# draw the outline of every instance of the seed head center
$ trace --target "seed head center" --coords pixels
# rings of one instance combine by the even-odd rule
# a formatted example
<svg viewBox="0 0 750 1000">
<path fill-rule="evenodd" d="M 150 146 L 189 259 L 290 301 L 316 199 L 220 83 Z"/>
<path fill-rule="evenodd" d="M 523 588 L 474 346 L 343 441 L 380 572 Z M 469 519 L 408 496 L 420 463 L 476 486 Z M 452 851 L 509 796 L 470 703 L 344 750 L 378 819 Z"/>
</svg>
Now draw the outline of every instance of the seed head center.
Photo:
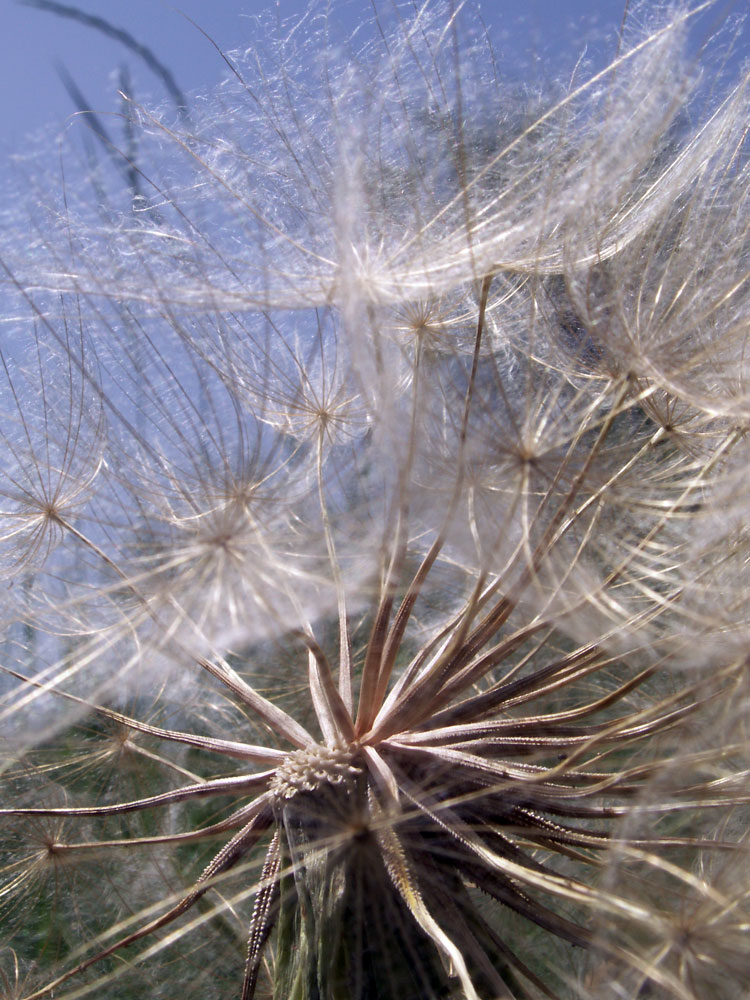
<svg viewBox="0 0 750 1000">
<path fill-rule="evenodd" d="M 327 784 L 336 785 L 352 782 L 363 770 L 355 762 L 356 749 L 349 746 L 329 747 L 320 744 L 292 752 L 278 769 L 271 783 L 271 790 L 278 801 L 291 799 L 300 792 L 312 792 Z"/>
</svg>

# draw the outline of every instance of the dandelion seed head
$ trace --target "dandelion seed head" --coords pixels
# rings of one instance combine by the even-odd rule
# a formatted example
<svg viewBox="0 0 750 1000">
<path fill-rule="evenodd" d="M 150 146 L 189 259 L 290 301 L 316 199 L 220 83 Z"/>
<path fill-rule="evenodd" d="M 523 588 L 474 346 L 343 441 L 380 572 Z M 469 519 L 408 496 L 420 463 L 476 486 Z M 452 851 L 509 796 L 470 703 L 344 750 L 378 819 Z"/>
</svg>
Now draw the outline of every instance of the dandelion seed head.
<svg viewBox="0 0 750 1000">
<path fill-rule="evenodd" d="M 13 834 L 0 855 L 0 906 L 23 953 L 44 967 L 26 1000 L 166 991 L 175 996 L 422 1000 L 656 995 L 675 1000 L 729 1000 L 741 980 L 748 891 L 744 872 L 747 780 L 746 222 L 747 82 L 707 98 L 685 46 L 694 6 L 627 17 L 612 63 L 528 99 L 509 84 L 476 11 L 429 4 L 409 15 L 377 9 L 372 39 L 333 51 L 315 18 L 244 55 L 226 57 L 231 80 L 179 121 L 127 98 L 128 155 L 113 150 L 81 180 L 64 145 L 64 203 L 50 220 L 32 183 L 31 245 L 11 230 L 1 257 L 18 327 L 34 357 L 1 356 L 0 555 L 13 580 L 0 718 L 15 734 L 4 764 L 1 815 Z M 52 897 L 60 910 L 25 928 Z"/>
</svg>

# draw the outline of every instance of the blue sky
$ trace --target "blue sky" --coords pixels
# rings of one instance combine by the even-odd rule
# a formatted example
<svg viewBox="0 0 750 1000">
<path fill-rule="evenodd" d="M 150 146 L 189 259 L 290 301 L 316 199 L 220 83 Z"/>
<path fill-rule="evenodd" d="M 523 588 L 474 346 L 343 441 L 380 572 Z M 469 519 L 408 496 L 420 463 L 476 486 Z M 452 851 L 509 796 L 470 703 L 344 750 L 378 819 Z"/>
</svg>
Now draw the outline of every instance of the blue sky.
<svg viewBox="0 0 750 1000">
<path fill-rule="evenodd" d="M 0 36 L 3 40 L 0 68 L 0 174 L 9 154 L 48 147 L 51 139 L 68 125 L 76 109 L 61 76 L 72 80 L 90 108 L 106 113 L 118 111 L 118 69 L 125 64 L 132 81 L 132 92 L 137 104 L 162 103 L 166 97 L 164 87 L 138 56 L 121 44 L 84 25 L 23 4 L 22 0 L 0 0 Z M 218 85 L 228 71 L 216 47 L 228 52 L 264 44 L 261 20 L 301 19 L 310 8 L 329 12 L 330 21 L 344 40 L 356 30 L 362 38 L 373 18 L 373 3 L 384 12 L 418 6 L 421 0 L 204 0 L 61 0 L 127 31 L 140 43 L 147 46 L 170 72 L 183 92 L 209 91 Z M 504 74 L 511 79 L 523 69 L 523 78 L 541 84 L 569 73 L 585 47 L 589 67 L 603 67 L 613 56 L 626 2 L 630 24 L 637 25 L 651 10 L 663 6 L 661 0 L 478 0 Z M 726 75 L 733 79 L 750 57 L 750 0 L 715 0 L 709 12 L 693 20 L 692 39 L 696 53 L 718 24 L 734 18 L 734 41 Z M 41 133 L 38 143 L 25 143 L 27 135 Z M 714 67 L 704 77 L 710 86 L 716 71 Z M 693 7 L 702 0 L 684 0 Z"/>
<path fill-rule="evenodd" d="M 0 0 L 3 53 L 0 67 L 0 149 L 16 150 L 26 134 L 45 126 L 61 127 L 74 108 L 56 67 L 61 64 L 94 109 L 104 111 L 116 109 L 116 70 L 125 62 L 132 76 L 137 99 L 162 98 L 165 92 L 155 77 L 133 53 L 88 27 L 9 0 Z M 263 40 L 257 18 L 263 12 L 273 18 L 301 17 L 310 5 L 306 0 L 215 0 L 127 0 L 64 0 L 129 32 L 169 68 L 183 91 L 207 90 L 217 85 L 227 70 L 213 45 L 179 11 L 193 19 L 223 50 L 242 49 Z M 612 54 L 625 0 L 485 0 L 481 7 L 501 59 L 512 64 L 529 55 L 540 75 L 555 76 L 557 65 L 572 65 L 588 38 L 590 58 L 601 61 Z M 332 18 L 344 35 L 373 18 L 370 0 L 331 0 Z M 384 10 L 392 6 L 392 0 L 378 0 Z M 735 0 L 733 9 L 744 7 Z"/>
</svg>

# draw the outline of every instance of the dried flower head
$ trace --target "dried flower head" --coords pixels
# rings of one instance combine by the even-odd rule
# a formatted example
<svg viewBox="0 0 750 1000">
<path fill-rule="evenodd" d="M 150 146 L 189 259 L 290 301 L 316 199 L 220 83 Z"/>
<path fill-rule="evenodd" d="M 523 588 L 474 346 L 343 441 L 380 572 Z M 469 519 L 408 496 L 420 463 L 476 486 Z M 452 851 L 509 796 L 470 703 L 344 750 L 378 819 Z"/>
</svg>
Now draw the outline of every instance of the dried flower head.
<svg viewBox="0 0 750 1000">
<path fill-rule="evenodd" d="M 127 192 L 110 160 L 95 173 L 95 207 L 69 181 L 58 229 L 40 229 L 28 258 L 2 251 L 16 337 L 3 356 L 8 470 L 3 472 L 2 553 L 13 573 L 0 715 L 9 737 L 3 772 L 0 917 L 14 935 L 13 968 L 0 989 L 23 1000 L 150 995 L 328 1000 L 520 1000 L 608 996 L 731 1000 L 743 989 L 747 926 L 748 622 L 747 395 L 747 77 L 724 97 L 705 99 L 684 55 L 686 29 L 703 8 L 676 8 L 648 19 L 605 70 L 574 78 L 558 97 L 507 110 L 490 42 L 471 12 L 428 6 L 388 26 L 354 58 L 326 51 L 311 62 L 292 31 L 267 60 L 227 61 L 233 78 L 203 109 L 173 123 L 130 102 L 128 126 L 141 132 Z M 11 356 L 32 344 L 34 363 L 19 375 Z M 22 986 L 21 956 L 33 970 L 33 985 Z"/>
</svg>

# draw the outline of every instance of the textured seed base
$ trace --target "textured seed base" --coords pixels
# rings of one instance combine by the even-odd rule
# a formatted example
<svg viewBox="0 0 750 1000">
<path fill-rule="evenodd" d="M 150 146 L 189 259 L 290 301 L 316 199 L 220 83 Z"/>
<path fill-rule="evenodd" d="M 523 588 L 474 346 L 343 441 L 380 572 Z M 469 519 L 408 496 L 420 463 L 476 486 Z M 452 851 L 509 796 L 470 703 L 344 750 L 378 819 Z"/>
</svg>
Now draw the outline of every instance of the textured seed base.
<svg viewBox="0 0 750 1000">
<path fill-rule="evenodd" d="M 351 747 L 337 747 L 331 748 L 319 745 L 309 748 L 300 749 L 290 754 L 285 762 L 278 769 L 271 783 L 271 790 L 278 800 L 288 800 L 301 791 L 314 791 L 326 783 L 335 785 L 350 781 L 363 772 L 361 768 L 353 763 L 354 755 Z"/>
</svg>

